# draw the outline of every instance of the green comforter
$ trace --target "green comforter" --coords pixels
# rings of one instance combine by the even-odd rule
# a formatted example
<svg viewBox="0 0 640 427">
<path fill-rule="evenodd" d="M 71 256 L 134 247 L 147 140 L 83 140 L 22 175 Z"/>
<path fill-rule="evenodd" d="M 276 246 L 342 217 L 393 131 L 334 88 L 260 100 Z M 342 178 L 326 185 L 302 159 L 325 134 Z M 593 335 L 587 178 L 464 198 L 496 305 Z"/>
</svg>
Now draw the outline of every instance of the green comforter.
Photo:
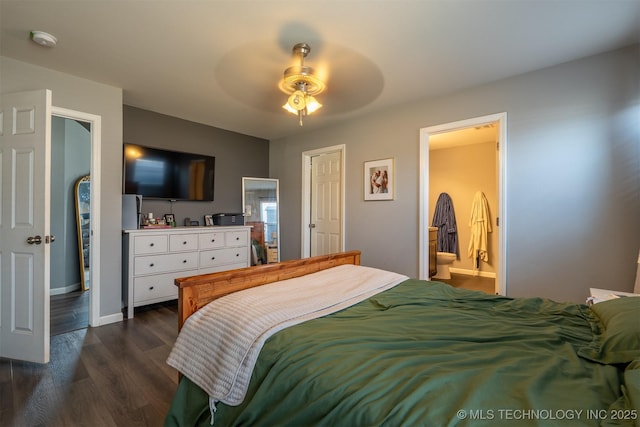
<svg viewBox="0 0 640 427">
<path fill-rule="evenodd" d="M 244 425 L 249 426 L 442 426 L 617 425 L 633 425 L 638 415 L 630 402 L 638 402 L 638 383 L 624 388 L 624 366 L 598 364 L 579 357 L 578 350 L 592 345 L 599 320 L 587 306 L 533 298 L 513 299 L 453 288 L 445 284 L 412 279 L 345 310 L 280 331 L 267 341 L 259 357 L 245 401 L 240 406 L 232 407 L 218 403 L 214 426 Z M 187 379 L 183 378 L 166 419 L 166 426 L 205 426 L 211 422 L 207 395 Z M 640 369 L 627 375 L 637 380 Z"/>
</svg>

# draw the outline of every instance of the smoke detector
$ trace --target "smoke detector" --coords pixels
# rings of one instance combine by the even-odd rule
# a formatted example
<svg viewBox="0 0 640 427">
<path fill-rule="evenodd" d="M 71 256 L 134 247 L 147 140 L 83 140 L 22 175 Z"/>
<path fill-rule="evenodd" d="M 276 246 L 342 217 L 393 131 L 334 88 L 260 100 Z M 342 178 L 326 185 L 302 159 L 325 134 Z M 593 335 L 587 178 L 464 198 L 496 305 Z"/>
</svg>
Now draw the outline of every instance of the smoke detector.
<svg viewBox="0 0 640 427">
<path fill-rule="evenodd" d="M 30 38 L 36 43 L 42 46 L 47 47 L 54 47 L 57 42 L 57 38 L 51 34 L 41 31 L 34 31 L 36 30 L 30 32 Z"/>
</svg>

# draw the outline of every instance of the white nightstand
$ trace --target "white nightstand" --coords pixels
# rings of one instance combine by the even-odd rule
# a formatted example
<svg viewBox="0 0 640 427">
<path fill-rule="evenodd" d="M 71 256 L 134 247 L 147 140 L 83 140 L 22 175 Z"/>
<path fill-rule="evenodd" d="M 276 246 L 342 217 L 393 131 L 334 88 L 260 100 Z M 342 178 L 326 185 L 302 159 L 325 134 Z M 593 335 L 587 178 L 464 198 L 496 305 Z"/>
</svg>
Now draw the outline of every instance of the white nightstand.
<svg viewBox="0 0 640 427">
<path fill-rule="evenodd" d="M 590 288 L 590 297 L 586 299 L 587 304 L 593 304 L 612 299 L 623 297 L 640 297 L 640 294 L 623 292 L 619 291 L 602 289 L 594 288 Z"/>
</svg>

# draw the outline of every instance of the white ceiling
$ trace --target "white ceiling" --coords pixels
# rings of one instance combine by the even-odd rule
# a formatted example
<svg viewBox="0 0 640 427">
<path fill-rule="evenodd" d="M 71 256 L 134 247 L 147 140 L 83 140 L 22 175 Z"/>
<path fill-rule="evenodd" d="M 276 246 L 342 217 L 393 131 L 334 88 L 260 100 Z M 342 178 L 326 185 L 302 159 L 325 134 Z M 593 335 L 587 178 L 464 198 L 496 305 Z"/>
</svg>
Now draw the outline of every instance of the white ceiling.
<svg viewBox="0 0 640 427">
<path fill-rule="evenodd" d="M 436 96 L 640 42 L 640 0 L 307 0 L 251 0 L 167 1 L 117 0 L 67 1 L 0 0 L 0 55 L 122 88 L 125 104 L 262 138 L 273 139 L 329 125 L 419 99 Z M 280 109 L 286 98 L 278 89 L 279 79 L 291 60 L 291 47 L 300 41 L 312 45 L 306 62 L 326 75 L 328 90 L 317 98 L 325 106 L 306 120 L 300 129 L 296 117 Z M 44 30 L 59 38 L 56 48 L 45 48 L 29 41 L 29 30 Z"/>
</svg>

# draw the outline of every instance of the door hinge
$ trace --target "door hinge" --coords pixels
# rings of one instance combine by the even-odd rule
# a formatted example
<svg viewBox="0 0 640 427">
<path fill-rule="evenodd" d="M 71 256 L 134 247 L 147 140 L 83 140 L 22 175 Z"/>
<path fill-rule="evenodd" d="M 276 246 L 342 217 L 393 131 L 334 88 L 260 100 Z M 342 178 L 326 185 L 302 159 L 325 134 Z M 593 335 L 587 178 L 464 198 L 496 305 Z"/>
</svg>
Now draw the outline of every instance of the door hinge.
<svg viewBox="0 0 640 427">
<path fill-rule="evenodd" d="M 500 144 L 498 140 L 496 143 L 496 150 L 498 150 L 499 152 L 500 147 L 499 143 Z"/>
<path fill-rule="evenodd" d="M 500 226 L 499 217 L 496 217 L 496 226 L 500 227 L 498 226 Z"/>
</svg>

